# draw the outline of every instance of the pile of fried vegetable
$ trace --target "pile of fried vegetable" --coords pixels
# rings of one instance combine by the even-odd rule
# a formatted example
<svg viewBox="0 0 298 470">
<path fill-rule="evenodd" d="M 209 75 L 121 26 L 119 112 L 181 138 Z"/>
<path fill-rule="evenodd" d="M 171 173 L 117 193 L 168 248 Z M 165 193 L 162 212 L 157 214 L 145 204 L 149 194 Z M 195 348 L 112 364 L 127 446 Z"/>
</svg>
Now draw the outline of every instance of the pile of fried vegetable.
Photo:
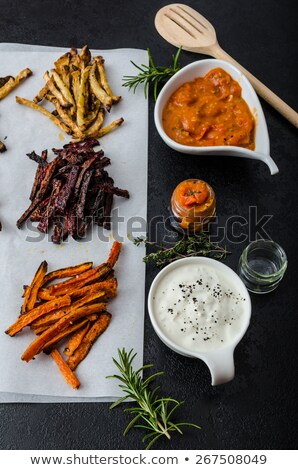
<svg viewBox="0 0 298 470">
<path fill-rule="evenodd" d="M 110 230 L 110 217 L 114 194 L 129 199 L 128 191 L 115 187 L 113 180 L 104 168 L 110 164 L 110 159 L 104 156 L 103 150 L 94 151 L 94 147 L 100 144 L 96 139 L 89 138 L 83 143 L 68 143 L 61 149 L 53 149 L 56 158 L 50 162 L 46 161 L 48 153 L 45 149 L 39 157 L 34 151 L 28 154 L 29 158 L 37 162 L 38 166 L 30 196 L 31 204 L 16 223 L 19 229 L 28 218 L 33 222 L 39 222 L 37 227 L 40 232 L 45 233 L 53 226 L 52 242 L 59 244 L 69 236 L 76 238 L 85 237 L 88 226 L 94 223 Z"/>
<path fill-rule="evenodd" d="M 79 54 L 75 47 L 60 57 L 55 63 L 55 67 L 50 74 L 47 70 L 44 75 L 45 85 L 38 93 L 32 101 L 16 96 L 16 101 L 40 112 L 46 116 L 63 131 L 72 136 L 74 140 L 81 141 L 89 137 L 100 138 L 123 123 L 123 118 L 117 119 L 105 127 L 102 128 L 105 110 L 109 112 L 113 104 L 118 103 L 121 97 L 114 95 L 109 84 L 105 70 L 103 56 L 92 57 L 88 46 L 84 46 Z M 44 101 L 49 101 L 55 107 L 51 113 L 41 104 L 37 104 Z"/>
<path fill-rule="evenodd" d="M 28 68 L 26 68 L 14 77 L 12 76 L 0 77 L 0 101 L 4 98 L 15 88 L 25 79 L 31 75 L 32 75 L 32 71 Z M 6 147 L 3 142 L 0 141 L 0 153 L 6 151 Z"/>
<path fill-rule="evenodd" d="M 24 300 L 19 318 L 6 331 L 7 335 L 14 336 L 28 325 L 38 337 L 28 346 L 21 359 L 28 362 L 43 351 L 53 358 L 65 379 L 74 388 L 78 388 L 80 383 L 74 372 L 77 367 L 86 357 L 95 341 L 107 328 L 111 320 L 111 314 L 107 312 L 107 301 L 117 295 L 117 281 L 115 277 L 113 268 L 119 256 L 121 248 L 121 243 L 115 241 L 106 262 L 96 267 L 90 262 L 57 270 L 47 274 L 47 262 L 43 261 L 39 267 L 30 285 L 24 287 Z M 69 339 L 64 349 L 64 354 L 69 358 L 65 361 L 57 348 L 58 344 L 65 338 Z M 67 280 L 60 282 L 56 281 L 67 277 Z"/>
</svg>

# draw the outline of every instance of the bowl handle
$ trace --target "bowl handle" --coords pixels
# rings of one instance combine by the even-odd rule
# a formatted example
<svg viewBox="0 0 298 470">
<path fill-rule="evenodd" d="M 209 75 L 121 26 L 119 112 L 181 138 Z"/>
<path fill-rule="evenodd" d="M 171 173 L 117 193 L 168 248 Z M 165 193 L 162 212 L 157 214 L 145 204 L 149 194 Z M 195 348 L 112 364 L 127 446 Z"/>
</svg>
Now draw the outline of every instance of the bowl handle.
<svg viewBox="0 0 298 470">
<path fill-rule="evenodd" d="M 234 377 L 235 371 L 233 354 L 234 350 L 229 348 L 225 350 L 216 351 L 211 353 L 206 354 L 205 358 L 203 359 L 210 371 L 212 380 L 212 385 L 214 386 L 222 384 L 231 381 Z"/>
</svg>

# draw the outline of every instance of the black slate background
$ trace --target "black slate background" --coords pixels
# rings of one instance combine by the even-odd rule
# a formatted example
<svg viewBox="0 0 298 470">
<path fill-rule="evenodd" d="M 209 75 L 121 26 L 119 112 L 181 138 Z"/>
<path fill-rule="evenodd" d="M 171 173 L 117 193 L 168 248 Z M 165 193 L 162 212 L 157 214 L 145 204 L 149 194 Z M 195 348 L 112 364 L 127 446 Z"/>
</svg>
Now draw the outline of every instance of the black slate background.
<svg viewBox="0 0 298 470">
<path fill-rule="evenodd" d="M 155 362 L 157 369 L 167 371 L 159 381 L 164 393 L 186 401 L 181 417 L 201 424 L 201 431 L 186 428 L 184 437 L 174 437 L 170 442 L 160 441 L 155 448 L 174 449 L 294 449 L 297 445 L 295 429 L 297 425 L 297 355 L 298 320 L 296 296 L 297 290 L 297 153 L 297 130 L 266 103 L 262 101 L 271 140 L 271 153 L 281 172 L 272 178 L 265 164 L 244 159 L 219 157 L 197 158 L 177 154 L 165 146 L 155 129 L 153 119 L 154 102 L 150 96 L 148 215 L 148 220 L 157 215 L 167 215 L 167 206 L 172 190 L 179 181 L 191 177 L 199 177 L 209 182 L 215 189 L 218 199 L 219 222 L 223 227 L 228 217 L 235 215 L 248 217 L 249 206 L 257 206 L 259 217 L 269 213 L 274 216 L 266 226 L 268 234 L 285 248 L 289 259 L 288 271 L 279 289 L 265 296 L 252 295 L 253 311 L 251 324 L 245 337 L 235 352 L 236 377 L 231 383 L 215 388 L 211 388 L 209 372 L 203 362 L 179 356 L 164 346 L 155 335 L 147 316 L 145 322 L 144 362 Z M 157 64 L 167 64 L 175 49 L 164 41 L 154 29 L 155 12 L 169 1 L 112 1 L 108 0 L 94 1 L 33 1 L 0 0 L 0 42 L 15 42 L 69 47 L 87 44 L 93 48 L 150 47 Z M 189 0 L 188 4 L 201 12 L 214 24 L 222 47 L 294 108 L 298 109 L 297 64 L 297 11 L 294 0 L 226 0 L 221 2 L 213 0 Z M 127 417 L 120 408 L 110 412 L 107 404 L 0 404 L 0 449 L 141 449 L 140 433 L 133 431 L 125 438 L 121 434 L 127 423 Z M 228 244 L 232 252 L 225 262 L 235 270 L 239 256 L 246 243 Z M 181 58 L 182 66 L 202 57 L 183 51 Z M 148 266 L 146 289 L 148 290 L 157 270 Z M 159 228 L 158 234 L 161 238 L 164 232 Z"/>
</svg>

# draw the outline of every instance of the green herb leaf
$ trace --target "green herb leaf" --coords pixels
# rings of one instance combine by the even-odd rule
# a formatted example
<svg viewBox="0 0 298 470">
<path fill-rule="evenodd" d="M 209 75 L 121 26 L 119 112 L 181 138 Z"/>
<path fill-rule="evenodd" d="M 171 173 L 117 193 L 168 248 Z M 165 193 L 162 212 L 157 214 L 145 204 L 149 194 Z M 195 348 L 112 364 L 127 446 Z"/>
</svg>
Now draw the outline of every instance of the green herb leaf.
<svg viewBox="0 0 298 470">
<path fill-rule="evenodd" d="M 142 260 L 146 263 L 151 262 L 157 266 L 164 266 L 178 259 L 196 256 L 201 256 L 210 257 L 219 260 L 225 258 L 229 252 L 224 248 L 210 241 L 210 236 L 203 232 L 180 240 L 171 247 L 166 247 L 161 244 L 151 242 L 144 238 L 138 237 L 133 240 L 133 243 L 137 246 L 144 244 L 148 247 L 152 247 L 155 251 L 146 255 Z"/>
<path fill-rule="evenodd" d="M 127 395 L 119 399 L 110 406 L 110 410 L 121 403 L 124 399 L 129 397 L 137 402 L 137 406 L 132 406 L 125 409 L 128 413 L 135 415 L 129 423 L 124 431 L 124 436 L 133 428 L 145 429 L 151 431 L 143 437 L 142 442 L 151 438 L 145 449 L 150 449 L 157 439 L 164 436 L 171 440 L 171 433 L 175 431 L 182 434 L 181 426 L 190 426 L 201 429 L 198 425 L 186 422 L 178 423 L 174 423 L 170 419 L 175 410 L 184 403 L 172 398 L 159 398 L 156 392 L 158 387 L 151 391 L 148 386 L 153 379 L 163 373 L 159 372 L 152 375 L 144 381 L 141 375 L 142 371 L 152 366 L 152 364 L 146 365 L 135 371 L 132 364 L 136 354 L 133 354 L 133 350 L 128 352 L 123 348 L 122 350 L 118 349 L 119 362 L 113 358 L 113 362 L 118 368 L 121 374 L 121 382 L 125 382 L 125 389 L 122 385 L 118 385 L 127 392 Z M 119 375 L 114 375 L 107 377 L 119 379 Z"/>
<path fill-rule="evenodd" d="M 124 76 L 123 79 L 124 81 L 123 86 L 127 87 L 135 93 L 137 86 L 144 83 L 144 90 L 145 98 L 147 98 L 149 85 L 153 85 L 153 89 L 154 99 L 157 100 L 158 89 L 160 85 L 164 83 L 177 72 L 179 71 L 181 67 L 178 62 L 179 56 L 181 52 L 182 48 L 181 46 L 176 53 L 172 58 L 173 63 L 170 67 L 158 66 L 155 65 L 149 48 L 147 50 L 148 55 L 149 59 L 149 66 L 143 64 L 140 66 L 131 61 L 132 64 L 140 71 L 137 75 L 133 76 Z"/>
</svg>

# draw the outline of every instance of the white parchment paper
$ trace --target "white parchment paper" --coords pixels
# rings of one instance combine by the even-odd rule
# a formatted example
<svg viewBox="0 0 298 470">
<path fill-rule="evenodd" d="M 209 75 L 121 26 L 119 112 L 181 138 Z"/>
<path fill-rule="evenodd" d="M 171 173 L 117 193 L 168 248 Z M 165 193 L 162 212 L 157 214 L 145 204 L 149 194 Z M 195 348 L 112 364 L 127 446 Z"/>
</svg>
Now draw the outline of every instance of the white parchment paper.
<svg viewBox="0 0 298 470">
<path fill-rule="evenodd" d="M 37 165 L 24 155 L 34 149 L 39 154 L 43 149 L 60 148 L 70 139 L 44 116 L 15 102 L 16 95 L 32 99 L 44 83 L 42 76 L 45 70 L 50 70 L 55 60 L 68 49 L 9 44 L 0 44 L 0 76 L 14 75 L 27 66 L 35 73 L 0 103 L 0 140 L 7 136 L 5 143 L 8 149 L 0 158 L 0 217 L 3 227 L 0 238 L 0 401 L 58 402 L 85 401 L 110 401 L 122 394 L 116 381 L 105 377 L 116 372 L 111 358 L 117 356 L 117 348 L 134 349 L 137 353 L 136 366 L 141 366 L 143 358 L 143 338 L 145 269 L 142 260 L 145 250 L 134 246 L 128 237 L 133 231 L 128 221 L 137 216 L 146 220 L 147 175 L 148 108 L 142 90 L 132 93 L 122 86 L 122 76 L 136 73 L 130 59 L 137 63 L 147 63 L 147 55 L 145 51 L 133 49 L 122 49 L 91 52 L 104 55 L 107 73 L 112 89 L 123 97 L 120 103 L 114 106 L 105 124 L 123 115 L 125 123 L 114 132 L 102 138 L 101 145 L 106 155 L 111 158 L 112 164 L 107 168 L 116 185 L 129 190 L 132 197 L 128 200 L 115 197 L 114 204 L 123 220 L 109 232 L 96 227 L 87 241 L 80 242 L 70 239 L 62 246 L 55 246 L 50 240 L 27 228 L 20 230 L 16 228 L 16 221 L 29 205 L 29 196 Z M 87 357 L 76 370 L 81 384 L 80 389 L 74 391 L 64 381 L 53 361 L 43 353 L 27 364 L 20 359 L 22 353 L 35 336 L 28 328 L 12 339 L 4 334 L 4 330 L 16 320 L 22 301 L 21 297 L 23 284 L 29 283 L 41 261 L 46 259 L 50 270 L 91 260 L 97 265 L 106 258 L 117 231 L 126 240 L 116 270 L 119 287 L 118 297 L 110 302 L 109 309 L 113 316 L 109 328 L 98 340 Z M 104 233 L 106 241 L 101 240 Z M 135 227 L 141 224 L 134 222 Z"/>
</svg>

